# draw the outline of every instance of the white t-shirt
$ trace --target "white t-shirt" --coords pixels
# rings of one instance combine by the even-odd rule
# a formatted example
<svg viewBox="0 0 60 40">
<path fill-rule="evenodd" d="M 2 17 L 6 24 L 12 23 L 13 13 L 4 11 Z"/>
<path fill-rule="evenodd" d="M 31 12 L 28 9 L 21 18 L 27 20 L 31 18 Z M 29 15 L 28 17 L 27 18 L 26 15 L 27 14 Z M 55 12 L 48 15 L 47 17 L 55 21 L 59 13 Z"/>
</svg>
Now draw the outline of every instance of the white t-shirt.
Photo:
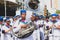
<svg viewBox="0 0 60 40">
<path fill-rule="evenodd" d="M 60 22 L 58 21 L 54 24 L 51 22 L 50 22 L 47 24 L 51 27 L 52 25 L 56 25 L 52 28 L 52 34 L 55 36 L 60 36 L 60 30 L 55 27 L 58 27 L 60 24 Z"/>
</svg>

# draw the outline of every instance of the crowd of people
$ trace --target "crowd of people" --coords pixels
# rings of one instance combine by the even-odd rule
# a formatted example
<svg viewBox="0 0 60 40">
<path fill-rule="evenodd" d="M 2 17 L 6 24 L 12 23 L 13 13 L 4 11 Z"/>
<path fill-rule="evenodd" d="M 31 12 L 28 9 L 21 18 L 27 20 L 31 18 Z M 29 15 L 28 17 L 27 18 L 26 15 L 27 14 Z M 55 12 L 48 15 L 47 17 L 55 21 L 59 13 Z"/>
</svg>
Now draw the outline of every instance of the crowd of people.
<svg viewBox="0 0 60 40">
<path fill-rule="evenodd" d="M 60 40 L 60 14 L 58 14 L 54 13 L 49 16 L 45 16 L 45 18 L 43 15 L 39 15 L 36 13 L 32 13 L 31 17 L 30 17 L 30 21 L 28 21 L 29 19 L 27 21 L 26 18 L 26 10 L 21 10 L 20 13 L 21 11 L 21 15 L 18 15 L 13 17 L 9 17 L 3 18 L 4 17 L 0 16 L 0 40 Z M 13 29 L 15 32 L 20 31 L 21 27 L 22 28 L 24 29 L 27 28 L 30 22 L 33 24 L 35 24 L 35 29 L 30 36 L 29 36 L 25 38 L 19 38 L 14 35 L 12 31 Z"/>
</svg>

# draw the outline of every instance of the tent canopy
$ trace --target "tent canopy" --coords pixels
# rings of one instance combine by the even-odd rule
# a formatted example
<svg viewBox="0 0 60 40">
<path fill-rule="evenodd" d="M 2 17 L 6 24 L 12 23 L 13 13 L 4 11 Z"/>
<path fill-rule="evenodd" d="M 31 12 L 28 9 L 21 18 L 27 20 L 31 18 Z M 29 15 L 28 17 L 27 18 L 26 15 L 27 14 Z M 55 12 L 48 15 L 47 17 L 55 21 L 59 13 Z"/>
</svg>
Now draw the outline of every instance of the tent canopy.
<svg viewBox="0 0 60 40">
<path fill-rule="evenodd" d="M 6 2 L 6 16 L 14 16 L 15 14 L 16 9 L 18 5 L 17 2 L 7 1 Z M 5 11 L 4 0 L 0 0 L 0 16 L 5 16 Z"/>
<path fill-rule="evenodd" d="M 7 1 L 6 0 L 6 5 L 10 7 L 18 6 L 17 2 Z M 0 0 L 0 4 L 4 5 L 4 0 Z"/>
</svg>

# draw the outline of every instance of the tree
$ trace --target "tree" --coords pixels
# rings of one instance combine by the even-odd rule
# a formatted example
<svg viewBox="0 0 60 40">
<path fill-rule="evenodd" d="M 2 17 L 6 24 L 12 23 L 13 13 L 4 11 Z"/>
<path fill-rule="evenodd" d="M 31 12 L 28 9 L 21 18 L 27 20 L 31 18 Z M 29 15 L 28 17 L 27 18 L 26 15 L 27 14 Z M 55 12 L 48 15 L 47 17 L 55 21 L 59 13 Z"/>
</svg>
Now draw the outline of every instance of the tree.
<svg viewBox="0 0 60 40">
<path fill-rule="evenodd" d="M 56 10 L 56 13 L 59 14 L 60 14 L 60 10 Z"/>
</svg>

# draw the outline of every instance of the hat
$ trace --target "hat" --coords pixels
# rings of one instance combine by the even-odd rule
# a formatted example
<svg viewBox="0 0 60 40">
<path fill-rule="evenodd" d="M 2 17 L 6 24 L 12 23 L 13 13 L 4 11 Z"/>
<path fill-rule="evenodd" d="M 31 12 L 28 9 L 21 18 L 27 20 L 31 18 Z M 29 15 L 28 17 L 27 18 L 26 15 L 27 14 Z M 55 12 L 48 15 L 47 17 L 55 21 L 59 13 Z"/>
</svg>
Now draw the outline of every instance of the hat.
<svg viewBox="0 0 60 40">
<path fill-rule="evenodd" d="M 42 15 L 39 16 L 40 20 L 41 19 L 45 17 Z"/>
<path fill-rule="evenodd" d="M 34 13 L 33 12 L 33 16 L 38 17 L 38 14 Z"/>
<path fill-rule="evenodd" d="M 51 14 L 52 17 L 54 17 L 58 16 L 58 14 Z"/>
<path fill-rule="evenodd" d="M 12 17 L 14 18 L 18 17 L 16 16 Z"/>
<path fill-rule="evenodd" d="M 26 10 L 21 10 L 21 12 L 20 10 L 21 14 L 26 14 Z"/>
<path fill-rule="evenodd" d="M 36 16 L 36 13 L 33 13 L 32 16 Z"/>
<path fill-rule="evenodd" d="M 10 18 L 6 18 L 6 21 L 10 21 Z"/>
<path fill-rule="evenodd" d="M 0 17 L 0 21 L 3 21 L 3 17 L 1 15 Z"/>
</svg>

